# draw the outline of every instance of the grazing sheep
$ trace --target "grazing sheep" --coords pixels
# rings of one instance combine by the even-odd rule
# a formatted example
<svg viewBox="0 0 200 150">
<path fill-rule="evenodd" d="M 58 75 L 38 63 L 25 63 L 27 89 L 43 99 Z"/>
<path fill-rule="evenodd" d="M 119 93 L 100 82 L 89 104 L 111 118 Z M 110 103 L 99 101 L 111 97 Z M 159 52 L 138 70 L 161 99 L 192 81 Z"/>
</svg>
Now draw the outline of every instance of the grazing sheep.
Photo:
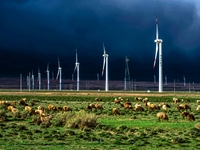
<svg viewBox="0 0 200 150">
<path fill-rule="evenodd" d="M 25 111 L 31 112 L 32 110 L 33 109 L 29 106 L 25 106 Z"/>
<path fill-rule="evenodd" d="M 160 121 L 160 119 L 168 121 L 168 117 L 166 113 L 162 112 L 158 112 L 160 113 L 157 113 L 158 121 Z"/>
<path fill-rule="evenodd" d="M 11 105 L 7 107 L 8 111 L 13 111 L 11 110 L 15 107 L 13 106 L 11 106 Z"/>
<path fill-rule="evenodd" d="M 95 98 L 95 101 L 102 101 L 102 99 L 100 98 Z"/>
<path fill-rule="evenodd" d="M 183 118 L 183 119 L 189 115 L 190 113 L 185 111 L 181 113 Z"/>
<path fill-rule="evenodd" d="M 126 102 L 123 104 L 125 109 L 132 109 L 132 104 L 130 102 Z"/>
<path fill-rule="evenodd" d="M 63 106 L 63 111 L 71 111 L 72 113 L 72 109 L 71 108 L 67 106 Z"/>
<path fill-rule="evenodd" d="M 18 104 L 23 106 L 27 106 L 26 102 L 24 100 L 20 100 L 19 102 L 18 100 Z"/>
<path fill-rule="evenodd" d="M 16 101 L 12 101 L 10 104 L 13 106 L 16 106 Z"/>
<path fill-rule="evenodd" d="M 144 99 L 140 97 L 135 97 L 135 100 L 140 101 L 142 101 Z"/>
<path fill-rule="evenodd" d="M 166 111 L 167 111 L 168 107 L 169 108 L 171 107 L 167 104 L 163 104 L 165 105 L 162 105 L 162 109 Z"/>
<path fill-rule="evenodd" d="M 188 110 L 188 108 L 191 112 L 191 107 L 189 105 L 185 104 L 183 104 L 183 108 L 186 110 Z"/>
<path fill-rule="evenodd" d="M 150 100 L 147 98 L 145 98 L 141 101 L 144 102 L 148 102 Z"/>
<path fill-rule="evenodd" d="M 135 111 L 144 111 L 144 108 L 142 106 L 138 105 L 135 109 Z"/>
<path fill-rule="evenodd" d="M 3 101 L 3 105 L 6 107 L 10 106 L 11 105 L 10 102 L 6 101 Z"/>
<path fill-rule="evenodd" d="M 89 105 L 87 105 L 86 108 L 88 110 L 92 110 L 92 107 Z"/>
<path fill-rule="evenodd" d="M 198 105 L 196 109 L 198 112 L 200 109 L 200 105 Z"/>
<path fill-rule="evenodd" d="M 155 105 L 156 104 L 149 104 L 148 107 L 151 111 L 158 110 L 160 110 L 160 107 Z"/>
<path fill-rule="evenodd" d="M 101 104 L 100 104 L 95 104 L 95 109 L 101 109 L 102 111 L 103 107 Z"/>
<path fill-rule="evenodd" d="M 41 114 L 40 117 L 41 122 L 44 123 L 49 124 L 51 119 L 52 119 L 52 116 L 50 115 L 45 114 Z"/>
<path fill-rule="evenodd" d="M 91 106 L 89 107 L 95 108 L 95 104 L 92 103 L 88 105 Z"/>
<path fill-rule="evenodd" d="M 51 104 L 48 105 L 48 110 L 51 111 L 51 110 L 56 111 L 57 109 L 57 107 Z"/>
<path fill-rule="evenodd" d="M 44 113 L 46 111 L 44 107 L 42 106 L 38 106 L 38 110 L 42 110 Z"/>
<path fill-rule="evenodd" d="M 173 101 L 175 104 L 180 102 L 180 99 L 177 98 L 173 98 Z"/>
<path fill-rule="evenodd" d="M 39 114 L 40 115 L 44 113 L 42 110 L 35 110 L 35 114 Z"/>
<path fill-rule="evenodd" d="M 195 101 L 199 104 L 200 104 L 200 100 Z"/>
<path fill-rule="evenodd" d="M 195 121 L 195 118 L 193 114 L 190 114 L 187 116 L 189 121 L 192 121 L 190 120 Z"/>
<path fill-rule="evenodd" d="M 116 115 L 120 115 L 120 110 L 117 108 L 113 108 L 112 111 L 113 114 Z"/>
<path fill-rule="evenodd" d="M 115 97 L 114 103 L 116 104 L 120 104 L 120 100 L 116 98 Z"/>
<path fill-rule="evenodd" d="M 13 107 L 11 111 L 13 112 L 11 113 L 15 113 L 20 111 L 18 109 Z"/>
</svg>

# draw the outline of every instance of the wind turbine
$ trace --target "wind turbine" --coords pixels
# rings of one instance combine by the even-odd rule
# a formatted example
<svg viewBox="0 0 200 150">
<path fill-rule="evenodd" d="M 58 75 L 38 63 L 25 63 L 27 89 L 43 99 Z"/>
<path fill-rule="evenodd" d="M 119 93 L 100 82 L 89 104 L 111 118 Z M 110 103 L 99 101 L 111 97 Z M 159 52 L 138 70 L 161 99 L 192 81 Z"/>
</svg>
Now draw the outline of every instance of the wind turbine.
<svg viewBox="0 0 200 150">
<path fill-rule="evenodd" d="M 80 63 L 78 63 L 78 59 L 77 50 L 76 51 L 76 61 L 74 71 L 74 73 L 77 69 L 77 91 L 79 91 L 79 81 L 80 83 L 79 78 L 79 67 Z"/>
<path fill-rule="evenodd" d="M 39 67 L 38 69 L 38 78 L 39 90 L 41 90 L 41 75 Z"/>
<path fill-rule="evenodd" d="M 60 66 L 60 62 L 58 58 L 58 70 L 56 80 L 58 79 L 58 75 L 59 77 L 59 89 L 61 92 L 62 88 L 62 68 Z"/>
<path fill-rule="evenodd" d="M 34 90 L 34 75 L 32 70 L 32 90 Z"/>
<path fill-rule="evenodd" d="M 162 73 L 163 75 L 162 70 L 162 41 L 163 43 L 162 39 L 159 39 L 158 36 L 158 24 L 157 15 L 156 18 L 156 39 L 154 41 L 156 44 L 156 49 L 154 63 L 153 68 L 155 68 L 157 55 L 158 51 L 159 48 L 159 92 L 163 92 L 163 77 Z"/>
<path fill-rule="evenodd" d="M 106 52 L 105 47 L 103 43 L 103 48 L 104 52 L 103 57 L 104 57 L 103 64 L 102 75 L 103 77 L 105 65 L 106 65 L 106 70 L 105 75 L 106 73 L 105 80 L 105 91 L 108 91 L 108 56 L 110 55 L 106 54 Z"/>
<path fill-rule="evenodd" d="M 49 70 L 49 64 L 47 64 L 47 72 L 46 70 L 47 76 L 47 90 L 49 90 L 50 81 Z"/>
</svg>

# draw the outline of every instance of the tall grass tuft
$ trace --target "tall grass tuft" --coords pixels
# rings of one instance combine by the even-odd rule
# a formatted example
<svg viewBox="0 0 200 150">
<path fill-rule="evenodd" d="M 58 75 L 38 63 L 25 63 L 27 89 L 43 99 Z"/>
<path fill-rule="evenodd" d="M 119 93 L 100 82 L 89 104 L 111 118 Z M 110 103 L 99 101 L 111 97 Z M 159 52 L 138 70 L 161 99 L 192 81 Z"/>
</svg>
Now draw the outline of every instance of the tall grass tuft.
<svg viewBox="0 0 200 150">
<path fill-rule="evenodd" d="M 98 117 L 94 114 L 90 113 L 85 112 L 87 111 L 82 110 L 81 111 L 72 113 L 68 112 L 64 113 L 58 115 L 57 118 L 63 121 L 65 121 L 65 125 L 71 128 L 79 128 L 90 127 L 88 128 L 92 127 L 96 127 L 98 125 L 97 121 Z"/>
</svg>

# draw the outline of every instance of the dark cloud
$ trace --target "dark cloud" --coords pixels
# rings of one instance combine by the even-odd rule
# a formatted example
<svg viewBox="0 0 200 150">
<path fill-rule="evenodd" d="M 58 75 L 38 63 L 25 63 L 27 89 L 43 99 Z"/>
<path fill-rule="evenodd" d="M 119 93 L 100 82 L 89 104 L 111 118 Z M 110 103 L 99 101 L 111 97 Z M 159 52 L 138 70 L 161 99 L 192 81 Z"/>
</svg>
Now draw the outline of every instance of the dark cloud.
<svg viewBox="0 0 200 150">
<path fill-rule="evenodd" d="M 153 75 L 158 73 L 158 68 L 154 69 L 152 68 L 155 50 L 155 16 L 158 15 L 159 27 L 159 36 L 163 41 L 163 62 L 164 68 L 163 72 L 172 78 L 180 76 L 183 74 L 190 76 L 191 80 L 195 78 L 197 80 L 200 72 L 196 71 L 196 65 L 200 62 L 198 61 L 200 44 L 199 43 L 200 37 L 198 33 L 200 29 L 199 24 L 198 0 L 193 0 L 189 2 L 185 0 L 160 1 L 158 0 L 145 1 L 139 0 L 118 0 L 120 1 L 110 0 L 106 1 L 102 0 L 54 0 L 50 1 L 46 0 L 2 0 L 0 4 L 0 43 L 2 59 L 0 64 L 7 63 L 7 68 L 14 67 L 17 71 L 10 72 L 3 70 L 6 68 L 0 68 L 1 74 L 18 74 L 20 71 L 25 73 L 32 69 L 37 70 L 38 66 L 44 70 L 45 75 L 46 64 L 50 62 L 52 70 L 56 71 L 58 57 L 60 58 L 63 71 L 63 77 L 70 78 L 73 71 L 75 58 L 75 49 L 78 49 L 80 65 L 81 79 L 92 79 L 96 78 L 96 74 L 101 72 L 102 62 L 103 44 L 104 42 L 109 58 L 109 73 L 110 79 L 124 80 L 125 55 L 130 55 L 130 59 L 129 66 L 132 79 L 143 80 L 153 80 Z M 10 66 L 11 59 L 16 63 Z"/>
</svg>

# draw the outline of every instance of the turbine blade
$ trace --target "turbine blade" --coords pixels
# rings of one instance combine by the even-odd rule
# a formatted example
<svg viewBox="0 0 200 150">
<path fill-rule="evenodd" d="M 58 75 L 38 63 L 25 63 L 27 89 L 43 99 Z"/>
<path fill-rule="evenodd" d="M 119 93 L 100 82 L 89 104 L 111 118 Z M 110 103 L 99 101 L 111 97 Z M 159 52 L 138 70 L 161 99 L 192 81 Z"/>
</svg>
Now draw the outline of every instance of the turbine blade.
<svg viewBox="0 0 200 150">
<path fill-rule="evenodd" d="M 105 56 L 104 58 L 102 71 L 102 77 L 104 73 L 105 63 Z"/>
<path fill-rule="evenodd" d="M 60 71 L 60 70 L 58 70 L 56 79 L 57 81 Z"/>
<path fill-rule="evenodd" d="M 154 62 L 153 68 L 155 68 L 157 55 L 158 51 L 158 43 L 156 43 L 156 49 Z"/>
<path fill-rule="evenodd" d="M 47 65 L 47 71 L 49 71 L 49 62 Z"/>
<path fill-rule="evenodd" d="M 58 57 L 58 67 L 60 67 L 60 62 Z"/>
<path fill-rule="evenodd" d="M 106 53 L 105 47 L 103 42 L 103 44 L 104 56 Z"/>
<path fill-rule="evenodd" d="M 75 65 L 74 72 L 76 71 L 77 65 Z"/>
<path fill-rule="evenodd" d="M 158 20 L 156 15 L 156 39 L 158 39 Z"/>
<path fill-rule="evenodd" d="M 78 63 L 78 59 L 77 48 L 76 51 L 76 63 Z"/>
</svg>

